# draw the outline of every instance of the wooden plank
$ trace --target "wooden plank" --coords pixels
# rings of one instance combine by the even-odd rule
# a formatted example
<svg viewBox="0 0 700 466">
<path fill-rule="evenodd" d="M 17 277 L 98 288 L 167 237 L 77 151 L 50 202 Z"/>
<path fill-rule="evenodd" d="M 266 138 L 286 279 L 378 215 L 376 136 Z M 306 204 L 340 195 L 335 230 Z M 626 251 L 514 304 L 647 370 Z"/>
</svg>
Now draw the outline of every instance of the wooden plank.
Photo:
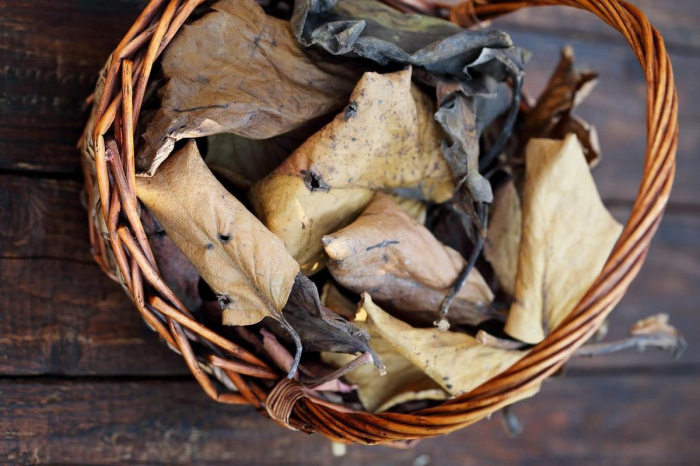
<svg viewBox="0 0 700 466">
<path fill-rule="evenodd" d="M 0 137 L 0 169 L 33 170 L 78 174 L 80 170 L 75 146 L 87 117 L 84 102 L 93 89 L 98 73 L 110 53 L 146 4 L 145 0 L 102 1 L 42 0 L 23 1 L 3 0 L 0 4 L 0 61 L 3 65 L 0 69 Z"/>
<path fill-rule="evenodd" d="M 600 464 L 613 465 L 692 464 L 700 456 L 700 445 L 697 441 L 697 413 L 692 407 L 699 404 L 698 376 L 660 377 L 629 376 L 557 380 L 547 383 L 539 395 L 516 405 L 515 410 L 525 427 L 524 433 L 516 439 L 507 439 L 498 415 L 445 437 L 422 441 L 412 450 L 399 450 L 382 447 L 349 446 L 345 457 L 332 458 L 330 443 L 318 435 L 309 436 L 284 429 L 248 408 L 218 405 L 207 399 L 193 382 L 133 381 L 129 382 L 0 380 L 0 459 L 14 463 L 138 463 L 159 464 L 221 462 L 228 464 L 345 465 L 370 464 L 377 466 L 401 465 L 554 464 Z"/>
<path fill-rule="evenodd" d="M 111 375 L 116 374 L 187 374 L 188 370 L 179 356 L 169 350 L 146 326 L 120 287 L 103 275 L 96 264 L 47 259 L 0 259 L 0 374 L 22 375 L 35 374 Z"/>
<path fill-rule="evenodd" d="M 0 169 L 25 170 L 79 174 L 77 153 L 74 146 L 87 116 L 81 109 L 83 98 L 91 92 L 95 77 L 111 49 L 118 41 L 143 4 L 142 0 L 129 0 L 125 2 L 76 2 L 65 0 L 30 2 L 13 2 L 0 0 L 4 12 L 0 21 L 0 30 L 6 31 L 0 37 L 0 62 L 7 64 L 0 73 Z M 606 161 L 597 169 L 597 178 L 607 199 L 634 200 L 641 173 L 645 139 L 645 89 L 642 74 L 631 53 L 621 39 L 596 36 L 592 38 L 566 38 L 567 32 L 585 29 L 587 23 L 567 18 L 548 19 L 546 23 L 557 28 L 554 34 L 530 32 L 533 28 L 546 30 L 538 20 L 552 10 L 544 8 L 528 13 L 523 22 L 527 30 L 520 29 L 512 22 L 503 25 L 512 34 L 516 43 L 535 52 L 535 58 L 528 68 L 527 85 L 531 91 L 542 87 L 558 56 L 558 49 L 565 43 L 573 43 L 583 65 L 601 71 L 602 83 L 581 110 L 581 114 L 597 125 Z M 676 76 L 681 96 L 681 139 L 679 149 L 679 170 L 672 202 L 697 204 L 698 186 L 692 175 L 700 169 L 695 150 L 700 144 L 700 133 L 682 130 L 697 126 L 698 93 L 693 89 L 696 78 L 700 73 L 700 56 L 683 52 L 673 54 Z M 671 8 L 666 1 L 638 0 L 650 9 L 650 17 L 670 31 L 695 37 L 697 9 L 695 0 L 674 0 Z"/>
<path fill-rule="evenodd" d="M 0 258 L 48 258 L 92 262 L 88 233 L 87 212 L 82 206 L 80 200 L 82 184 L 76 181 L 36 178 L 4 175 L 0 177 Z"/>
</svg>

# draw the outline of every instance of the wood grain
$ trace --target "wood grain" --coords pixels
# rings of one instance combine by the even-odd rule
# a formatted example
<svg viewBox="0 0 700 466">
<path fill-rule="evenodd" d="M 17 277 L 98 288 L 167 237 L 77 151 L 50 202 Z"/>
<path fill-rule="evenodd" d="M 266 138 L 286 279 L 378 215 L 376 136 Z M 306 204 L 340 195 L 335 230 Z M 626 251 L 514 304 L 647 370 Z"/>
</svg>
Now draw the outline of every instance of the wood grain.
<svg viewBox="0 0 700 466">
<path fill-rule="evenodd" d="M 169 350 L 146 326 L 121 288 L 105 276 L 95 264 L 51 259 L 0 259 L 0 374 L 10 375 L 46 374 L 99 375 L 184 374 L 189 373 L 181 357 Z"/>
<path fill-rule="evenodd" d="M 80 203 L 81 183 L 70 180 L 62 180 L 3 175 L 0 179 L 0 258 L 41 258 L 64 259 L 74 261 L 93 262 L 89 249 L 89 241 L 87 221 L 87 212 Z"/>
<path fill-rule="evenodd" d="M 332 465 L 339 466 L 369 464 L 376 466 L 403 465 L 457 465 L 510 464 L 532 465 L 589 464 L 621 465 L 684 464 L 700 455 L 697 428 L 697 415 L 690 407 L 700 404 L 697 376 L 679 376 L 668 380 L 638 376 L 554 380 L 546 384 L 539 395 L 516 405 L 515 411 L 525 427 L 524 433 L 516 439 L 508 439 L 502 429 L 499 415 L 446 437 L 422 442 L 413 450 L 397 450 L 384 447 L 349 446 L 346 457 L 332 458 L 330 444 L 324 438 L 290 431 L 258 415 L 252 408 L 221 406 L 209 401 L 194 382 L 131 381 L 118 383 L 105 381 L 0 381 L 0 460 L 21 463 L 175 464 L 217 462 L 252 465 L 275 464 Z"/>
<path fill-rule="evenodd" d="M 8 1 L 0 1 L 0 106 L 0 169 L 5 169 L 67 173 L 77 176 L 80 172 L 75 146 L 87 117 L 84 102 L 94 87 L 97 75 L 110 53 L 146 4 L 145 0 L 101 1 L 51 0 Z"/>
</svg>

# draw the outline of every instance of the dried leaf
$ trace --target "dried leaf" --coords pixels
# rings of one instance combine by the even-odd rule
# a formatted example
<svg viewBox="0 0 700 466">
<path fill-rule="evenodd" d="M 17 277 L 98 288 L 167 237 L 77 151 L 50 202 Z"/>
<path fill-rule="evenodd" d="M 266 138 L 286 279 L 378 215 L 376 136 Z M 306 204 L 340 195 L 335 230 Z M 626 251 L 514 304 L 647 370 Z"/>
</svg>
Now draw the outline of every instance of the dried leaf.
<svg viewBox="0 0 700 466">
<path fill-rule="evenodd" d="M 377 193 L 371 203 L 359 218 L 349 226 L 322 239 L 329 258 L 329 269 L 338 283 L 357 293 L 368 292 L 403 319 L 421 325 L 430 324 L 434 321 L 441 301 L 466 263 L 459 253 L 437 241 L 429 231 L 406 213 L 384 193 Z M 479 273 L 475 269 L 470 273 L 467 283 L 454 300 L 450 314 L 452 322 L 475 325 L 498 316 L 491 311 L 489 305 L 493 298 L 491 291 Z"/>
<path fill-rule="evenodd" d="M 194 311 L 200 308 L 203 302 L 198 289 L 200 275 L 192 264 L 176 246 L 150 211 L 142 207 L 140 217 L 151 248 L 162 278 L 176 295 L 181 299 L 188 309 Z"/>
<path fill-rule="evenodd" d="M 503 32 L 490 30 L 465 30 L 448 21 L 429 16 L 405 14 L 380 2 L 372 0 L 302 0 L 296 2 L 293 16 L 291 21 L 294 32 L 299 42 L 306 46 L 316 45 L 333 54 L 365 57 L 384 66 L 392 62 L 422 67 L 435 74 L 460 74 L 465 77 L 464 67 L 477 61 L 485 47 L 496 48 L 508 48 L 513 46 L 509 36 Z"/>
<path fill-rule="evenodd" d="M 347 99 L 362 70 L 357 64 L 350 66 L 312 58 L 308 52 L 300 49 L 286 21 L 267 16 L 253 0 L 222 0 L 211 7 L 215 10 L 181 30 L 167 49 L 162 60 L 163 73 L 169 80 L 161 92 L 162 106 L 144 134 L 145 146 L 137 158 L 139 170 L 151 176 L 172 150 L 176 141 L 222 133 L 233 133 L 251 139 L 265 139 L 289 132 L 312 119 L 340 108 Z"/>
<path fill-rule="evenodd" d="M 316 285 L 300 272 L 296 278 L 287 303 L 284 309 L 284 315 L 290 324 L 300 336 L 305 351 L 322 351 L 351 354 L 368 352 L 372 355 L 375 366 L 383 373 L 384 367 L 381 360 L 369 345 L 369 335 L 364 331 L 356 327 L 350 322 L 324 307 L 321 303 Z"/>
<path fill-rule="evenodd" d="M 286 251 L 281 241 L 268 231 L 237 199 L 227 192 L 211 173 L 201 158 L 194 141 L 190 141 L 184 148 L 169 158 L 153 178 L 137 178 L 137 193 L 139 198 L 156 216 L 174 243 L 192 263 L 200 274 L 218 296 L 223 310 L 223 324 L 228 325 L 250 325 L 258 322 L 266 316 L 272 317 L 288 327 L 281 314 L 299 270 L 298 265 Z"/>
<path fill-rule="evenodd" d="M 503 290 L 510 295 L 514 294 L 522 227 L 522 211 L 519 197 L 515 185 L 512 181 L 508 181 L 496 192 L 487 234 L 484 244 L 484 255 L 491 265 Z"/>
<path fill-rule="evenodd" d="M 687 347 L 687 343 L 681 332 L 670 324 L 668 314 L 660 313 L 636 322 L 630 331 L 630 337 L 617 341 L 588 344 L 581 346 L 574 355 L 588 357 L 611 353 L 634 347 L 641 352 L 649 348 L 656 348 L 664 350 L 670 353 L 674 359 L 678 359 L 685 351 Z"/>
<path fill-rule="evenodd" d="M 417 329 L 391 316 L 373 303 L 369 295 L 364 292 L 362 307 L 367 312 L 370 328 L 393 345 L 396 351 L 422 370 L 450 394 L 459 395 L 470 391 L 506 370 L 527 354 L 527 351 L 506 350 L 482 345 L 474 338 L 466 334 L 439 330 L 434 328 L 428 329 Z"/>
<path fill-rule="evenodd" d="M 353 321 L 355 317 L 357 306 L 353 301 L 344 295 L 332 281 L 329 281 L 324 284 L 321 295 L 321 301 L 324 306 L 349 321 Z"/>
<path fill-rule="evenodd" d="M 416 199 L 402 197 L 394 195 L 388 196 L 408 214 L 421 224 L 425 224 L 427 215 L 427 206 L 426 202 Z"/>
<path fill-rule="evenodd" d="M 211 170 L 239 189 L 246 189 L 269 174 L 277 167 L 310 136 L 323 126 L 320 122 L 314 121 L 286 134 L 266 139 L 251 139 L 229 133 L 225 133 L 209 136 L 207 140 L 207 150 L 205 161 Z"/>
<path fill-rule="evenodd" d="M 366 73 L 356 87 L 345 110 L 304 144 L 270 175 L 251 188 L 250 197 L 255 211 L 269 229 L 283 240 L 287 249 L 300 264 L 305 274 L 317 272 L 323 265 L 321 237 L 350 223 L 370 201 L 375 190 L 392 191 L 400 196 L 443 202 L 451 197 L 453 186 L 449 171 L 440 151 L 441 132 L 433 119 L 434 108 L 430 100 L 411 83 L 411 69 L 388 74 Z"/>
<path fill-rule="evenodd" d="M 529 344 L 539 343 L 567 317 L 598 276 L 622 230 L 622 226 L 613 218 L 602 203 L 579 143 L 574 135 L 570 135 L 563 141 L 532 139 L 526 148 L 526 168 L 522 204 L 522 231 L 513 301 L 505 330 L 509 335 Z"/>
<path fill-rule="evenodd" d="M 599 162 L 600 150 L 597 133 L 594 128 L 579 118 L 573 116 L 573 111 L 590 93 L 597 83 L 598 74 L 588 71 L 580 71 L 576 69 L 573 48 L 566 46 L 561 53 L 561 58 L 545 89 L 538 99 L 535 107 L 526 114 L 524 132 L 528 138 L 539 138 L 564 139 L 569 133 L 574 133 L 582 144 L 586 158 L 591 166 Z"/>
</svg>

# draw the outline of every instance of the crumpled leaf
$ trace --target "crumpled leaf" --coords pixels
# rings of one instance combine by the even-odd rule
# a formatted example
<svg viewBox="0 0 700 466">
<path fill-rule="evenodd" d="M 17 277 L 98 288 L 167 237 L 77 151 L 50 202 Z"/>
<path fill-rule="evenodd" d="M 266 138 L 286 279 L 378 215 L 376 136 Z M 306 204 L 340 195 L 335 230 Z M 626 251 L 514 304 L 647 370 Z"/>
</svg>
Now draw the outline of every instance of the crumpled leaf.
<svg viewBox="0 0 700 466">
<path fill-rule="evenodd" d="M 431 101 L 411 83 L 411 68 L 403 71 L 388 74 L 366 73 L 359 82 L 346 107 L 333 121 L 310 138 L 270 175 L 251 188 L 250 199 L 256 213 L 270 230 L 283 240 L 287 249 L 307 274 L 318 271 L 323 265 L 321 236 L 343 227 L 355 219 L 370 201 L 375 190 L 385 190 L 406 197 L 443 202 L 451 197 L 453 185 L 448 168 L 440 151 L 441 132 L 433 119 L 434 107 Z"/>
<path fill-rule="evenodd" d="M 403 320 L 419 325 L 430 325 L 434 321 L 441 302 L 466 263 L 459 253 L 437 241 L 429 231 L 406 213 L 384 193 L 377 193 L 368 207 L 356 221 L 347 227 L 322 239 L 329 258 L 328 268 L 338 283 L 356 293 L 369 292 L 380 302 Z M 494 295 L 477 270 L 472 270 L 465 285 L 456 297 L 451 307 L 450 318 L 453 323 L 477 325 L 486 320 L 498 317 L 489 307 Z"/>
<path fill-rule="evenodd" d="M 568 135 L 564 141 L 534 139 L 529 142 L 526 151 L 526 167 L 522 203 L 522 233 L 519 251 L 514 296 L 505 329 L 510 336 L 530 344 L 539 343 L 565 319 L 597 278 L 622 230 L 622 226 L 615 220 L 602 203 L 576 135 Z"/>
<path fill-rule="evenodd" d="M 596 130 L 583 120 L 573 115 L 575 109 L 590 93 L 597 83 L 598 74 L 590 71 L 580 71 L 576 68 L 573 47 L 568 46 L 562 49 L 560 60 L 545 89 L 538 99 L 534 108 L 527 112 L 524 125 L 524 132 L 528 138 L 540 138 L 563 139 L 570 133 L 575 133 L 583 147 L 585 155 L 589 165 L 593 166 L 599 162 L 600 148 Z"/>
<path fill-rule="evenodd" d="M 380 336 L 390 342 L 396 351 L 423 371 L 449 393 L 456 396 L 472 390 L 506 370 L 527 354 L 527 351 L 506 350 L 483 345 L 467 334 L 434 329 L 417 329 L 393 317 L 374 304 L 369 294 L 364 292 L 362 306 L 368 315 L 368 324 Z M 536 390 L 525 395 L 530 397 Z"/>
<path fill-rule="evenodd" d="M 192 264 L 175 245 L 158 221 L 148 209 L 142 207 L 140 217 L 162 279 L 190 310 L 195 311 L 199 309 L 203 302 L 198 289 L 200 275 Z"/>
<path fill-rule="evenodd" d="M 372 355 L 374 364 L 380 371 L 384 372 L 384 367 L 380 358 L 369 345 L 370 338 L 367 332 L 356 327 L 350 322 L 326 308 L 321 303 L 316 285 L 300 272 L 296 278 L 287 303 L 284 309 L 284 314 L 289 324 L 293 327 L 300 337 L 305 351 L 328 352 L 352 354 L 368 352 Z"/>
<path fill-rule="evenodd" d="M 442 388 L 415 365 L 398 353 L 391 343 L 384 339 L 369 326 L 363 323 L 357 323 L 359 327 L 366 329 L 370 334 L 373 348 L 382 359 L 386 369 L 386 376 L 378 376 L 376 369 L 368 365 L 359 366 L 345 375 L 346 380 L 357 386 L 359 400 L 368 412 L 376 413 L 386 411 L 397 405 L 408 401 L 419 400 L 444 400 L 449 396 Z M 354 360 L 352 356 L 334 353 L 322 353 L 322 359 L 327 363 L 337 367 L 342 367 Z"/>
<path fill-rule="evenodd" d="M 514 183 L 511 179 L 500 187 L 496 192 L 489 223 L 489 228 L 484 244 L 484 255 L 491 265 L 503 290 L 510 295 L 514 294 L 522 227 L 522 210 L 519 196 Z"/>
<path fill-rule="evenodd" d="M 281 241 L 266 229 L 237 199 L 227 192 L 211 173 L 200 156 L 195 141 L 189 141 L 186 146 L 167 160 L 153 178 L 137 178 L 137 196 L 152 211 L 174 243 L 192 263 L 202 277 L 218 296 L 223 312 L 223 324 L 228 325 L 251 325 L 268 316 L 278 320 L 295 338 L 300 357 L 298 338 L 281 314 L 300 268 L 286 251 Z"/>
<path fill-rule="evenodd" d="M 152 176 L 157 168 L 173 149 L 175 141 L 185 138 L 193 138 L 222 133 L 232 133 L 251 139 L 265 139 L 289 132 L 310 120 L 338 109 L 345 103 L 362 71 L 361 66 L 314 59 L 296 43 L 288 22 L 268 16 L 253 0 L 223 0 L 212 5 L 214 11 L 182 29 L 165 51 L 162 61 L 163 74 L 170 80 L 161 91 L 162 105 L 143 137 L 146 143 L 137 158 L 138 171 Z"/>
<path fill-rule="evenodd" d="M 291 21 L 295 36 L 305 46 L 318 45 L 332 54 L 364 57 L 383 65 L 393 62 L 423 67 L 434 74 L 450 74 L 463 73 L 464 68 L 478 59 L 483 48 L 507 48 L 513 46 L 509 35 L 499 31 L 465 30 L 448 21 L 424 15 L 405 14 L 380 2 L 372 0 L 297 0 Z"/>
</svg>

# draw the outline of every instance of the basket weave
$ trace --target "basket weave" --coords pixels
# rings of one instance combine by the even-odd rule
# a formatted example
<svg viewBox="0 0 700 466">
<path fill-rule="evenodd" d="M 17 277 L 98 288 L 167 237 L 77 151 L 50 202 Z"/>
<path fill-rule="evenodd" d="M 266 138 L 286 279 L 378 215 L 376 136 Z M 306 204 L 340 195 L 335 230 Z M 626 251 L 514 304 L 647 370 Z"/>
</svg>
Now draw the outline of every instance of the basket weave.
<svg viewBox="0 0 700 466">
<path fill-rule="evenodd" d="M 642 65 L 647 81 L 647 145 L 642 182 L 627 225 L 599 276 L 567 320 L 512 368 L 472 391 L 435 407 L 411 414 L 384 413 L 375 415 L 358 412 L 307 396 L 301 387 L 245 349 L 200 324 L 161 279 L 138 215 L 138 203 L 135 190 L 134 131 L 153 63 L 202 0 L 151 0 L 113 53 L 103 76 L 104 86 L 100 99 L 94 102 L 93 117 L 86 128 L 83 164 L 89 206 L 98 206 L 102 229 L 90 218 L 90 236 L 95 260 L 112 279 L 119 277 L 144 319 L 181 355 L 208 396 L 221 403 L 249 404 L 286 426 L 307 432 L 319 432 L 337 441 L 373 444 L 434 436 L 460 429 L 533 392 L 545 378 L 557 371 L 581 345 L 593 335 L 623 295 L 641 267 L 667 202 L 674 176 L 677 141 L 677 97 L 670 60 L 661 36 L 637 7 L 621 0 L 474 0 L 451 9 L 449 19 L 464 27 L 529 6 L 564 5 L 590 11 L 624 35 Z M 385 0 L 403 10 L 435 14 L 435 7 L 417 0 Z M 212 378 L 226 381 L 227 392 L 220 392 Z M 144 288 L 144 280 L 152 286 Z"/>
</svg>

